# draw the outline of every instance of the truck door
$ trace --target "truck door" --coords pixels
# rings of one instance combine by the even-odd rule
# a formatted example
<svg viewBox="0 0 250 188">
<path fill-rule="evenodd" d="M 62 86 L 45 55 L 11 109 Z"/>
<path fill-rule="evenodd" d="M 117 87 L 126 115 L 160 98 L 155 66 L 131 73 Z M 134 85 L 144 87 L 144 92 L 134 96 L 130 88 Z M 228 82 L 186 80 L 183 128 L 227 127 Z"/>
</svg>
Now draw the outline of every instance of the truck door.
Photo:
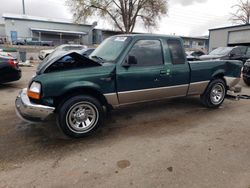
<svg viewBox="0 0 250 188">
<path fill-rule="evenodd" d="M 159 97 L 160 90 L 159 88 L 164 86 L 166 72 L 164 66 L 163 50 L 162 45 L 160 40 L 156 39 L 149 40 L 147 39 L 142 39 L 134 42 L 134 44 L 125 58 L 124 62 L 119 66 L 117 68 L 117 86 L 119 102 L 120 104 L 124 104 L 133 103 L 152 100 Z"/>
<path fill-rule="evenodd" d="M 123 63 L 117 67 L 117 86 L 119 102 L 121 104 L 135 103 L 140 102 L 147 101 L 156 100 L 173 96 L 177 94 L 178 96 L 186 93 L 181 90 L 177 87 L 172 87 L 170 79 L 170 69 L 165 65 L 162 40 L 156 39 L 142 39 L 135 42 L 134 43 Z"/>
</svg>

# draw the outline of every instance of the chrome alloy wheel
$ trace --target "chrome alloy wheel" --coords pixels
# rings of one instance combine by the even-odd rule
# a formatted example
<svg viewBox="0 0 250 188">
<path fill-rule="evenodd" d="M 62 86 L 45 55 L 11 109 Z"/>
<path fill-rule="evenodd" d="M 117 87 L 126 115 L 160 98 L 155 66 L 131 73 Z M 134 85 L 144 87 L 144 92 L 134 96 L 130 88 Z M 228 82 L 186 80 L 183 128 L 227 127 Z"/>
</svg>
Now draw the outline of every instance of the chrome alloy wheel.
<svg viewBox="0 0 250 188">
<path fill-rule="evenodd" d="M 72 106 L 69 110 L 66 117 L 66 122 L 70 130 L 76 133 L 84 133 L 89 131 L 93 128 L 94 128 L 97 122 L 98 122 L 99 114 L 97 108 L 92 104 L 88 102 L 81 102 Z"/>
<path fill-rule="evenodd" d="M 219 104 L 224 100 L 225 94 L 225 88 L 223 84 L 219 83 L 215 85 L 214 85 L 211 91 L 210 96 L 211 101 L 214 105 L 218 105 Z"/>
</svg>

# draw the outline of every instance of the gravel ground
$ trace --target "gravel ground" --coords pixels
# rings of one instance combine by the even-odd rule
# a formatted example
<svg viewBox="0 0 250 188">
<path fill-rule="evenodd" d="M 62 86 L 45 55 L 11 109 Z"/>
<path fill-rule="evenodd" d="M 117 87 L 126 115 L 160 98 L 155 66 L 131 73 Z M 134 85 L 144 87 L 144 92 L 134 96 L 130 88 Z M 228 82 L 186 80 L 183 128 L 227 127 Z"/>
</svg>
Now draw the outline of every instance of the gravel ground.
<svg viewBox="0 0 250 188">
<path fill-rule="evenodd" d="M 23 68 L 23 78 L 15 83 L 0 85 L 0 183 L 0 187 L 127 187 L 157 187 L 180 188 L 186 187 L 199 188 L 217 188 L 250 188 L 250 126 L 249 122 L 250 100 L 233 101 L 227 100 L 220 109 L 212 110 L 204 108 L 200 105 L 198 97 L 183 98 L 126 107 L 113 111 L 106 121 L 106 125 L 101 128 L 99 132 L 90 137 L 76 140 L 66 139 L 60 132 L 53 121 L 42 124 L 31 124 L 23 122 L 15 114 L 14 101 L 20 89 L 27 86 L 28 82 L 34 73 L 35 68 Z M 250 89 L 243 84 L 243 93 L 250 94 Z"/>
</svg>

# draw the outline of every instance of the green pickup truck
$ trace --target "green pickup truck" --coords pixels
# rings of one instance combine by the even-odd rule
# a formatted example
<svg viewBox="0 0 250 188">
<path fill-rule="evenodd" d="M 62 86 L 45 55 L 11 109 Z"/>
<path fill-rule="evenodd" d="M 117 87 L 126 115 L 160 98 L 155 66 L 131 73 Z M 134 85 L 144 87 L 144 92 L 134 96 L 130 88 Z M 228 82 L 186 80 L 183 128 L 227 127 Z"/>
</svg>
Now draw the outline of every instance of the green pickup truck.
<svg viewBox="0 0 250 188">
<path fill-rule="evenodd" d="M 179 37 L 158 35 L 120 35 L 111 37 L 105 40 L 88 58 L 74 52 L 70 52 L 53 55 L 48 56 L 38 67 L 36 74 L 31 81 L 27 89 L 23 89 L 18 96 L 16 100 L 16 110 L 18 115 L 22 118 L 29 121 L 44 121 L 51 115 L 56 114 L 59 126 L 66 135 L 77 138 L 85 136 L 96 130 L 104 122 L 105 112 L 123 105 L 160 100 L 168 98 L 179 97 L 194 95 L 200 95 L 201 101 L 206 107 L 213 108 L 219 107 L 223 102 L 228 91 L 237 91 L 236 86 L 240 80 L 241 74 L 242 62 L 238 61 L 203 61 L 187 62 L 182 41 Z"/>
</svg>

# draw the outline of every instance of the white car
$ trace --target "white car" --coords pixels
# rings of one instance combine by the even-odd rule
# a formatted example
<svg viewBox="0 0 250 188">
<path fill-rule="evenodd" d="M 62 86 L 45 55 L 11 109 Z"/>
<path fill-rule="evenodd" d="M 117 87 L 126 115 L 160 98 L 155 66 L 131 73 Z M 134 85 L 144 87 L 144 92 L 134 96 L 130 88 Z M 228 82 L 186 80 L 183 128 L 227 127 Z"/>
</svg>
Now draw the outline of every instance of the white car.
<svg viewBox="0 0 250 188">
<path fill-rule="evenodd" d="M 41 50 L 38 57 L 39 57 L 40 60 L 43 60 L 44 59 L 56 49 L 49 49 L 47 50 Z"/>
<path fill-rule="evenodd" d="M 40 51 L 39 55 L 39 59 L 42 60 L 44 59 L 53 52 L 56 51 L 80 51 L 84 49 L 87 49 L 88 47 L 84 45 L 72 44 L 63 44 L 65 45 L 61 45 L 54 49 L 42 50 Z"/>
<path fill-rule="evenodd" d="M 3 52 L 0 48 L 0 56 L 6 56 L 13 57 L 11 53 L 7 52 Z"/>
</svg>

